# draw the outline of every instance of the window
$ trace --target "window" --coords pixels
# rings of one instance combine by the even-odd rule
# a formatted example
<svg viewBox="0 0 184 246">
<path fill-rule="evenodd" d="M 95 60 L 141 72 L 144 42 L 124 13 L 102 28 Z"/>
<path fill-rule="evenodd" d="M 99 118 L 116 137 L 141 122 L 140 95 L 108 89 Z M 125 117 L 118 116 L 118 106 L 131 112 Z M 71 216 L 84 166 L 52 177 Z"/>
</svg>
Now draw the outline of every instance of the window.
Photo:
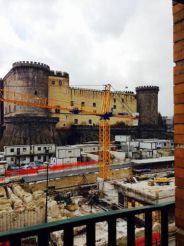
<svg viewBox="0 0 184 246">
<path fill-rule="evenodd" d="M 114 102 L 116 102 L 116 99 L 114 99 Z"/>
<path fill-rule="evenodd" d="M 124 99 L 122 97 L 122 103 L 124 103 Z"/>
<path fill-rule="evenodd" d="M 74 101 L 71 101 L 70 104 L 70 106 L 74 106 Z"/>
<path fill-rule="evenodd" d="M 40 160 L 41 160 L 41 156 L 38 156 L 37 159 Z"/>
<path fill-rule="evenodd" d="M 62 80 L 59 80 L 59 86 L 62 86 Z"/>
<path fill-rule="evenodd" d="M 23 152 L 26 152 L 26 148 L 23 148 Z"/>
<path fill-rule="evenodd" d="M 10 151 L 12 154 L 14 152 L 14 148 L 11 148 Z"/>
<path fill-rule="evenodd" d="M 55 85 L 55 81 L 50 82 L 53 84 L 51 85 Z"/>
<path fill-rule="evenodd" d="M 41 151 L 41 147 L 38 147 L 37 150 L 40 151 Z"/>
<path fill-rule="evenodd" d="M 94 107 L 96 107 L 96 103 L 94 101 L 93 106 Z"/>
<path fill-rule="evenodd" d="M 14 161 L 14 159 L 15 158 L 11 157 L 11 161 Z"/>
<path fill-rule="evenodd" d="M 74 119 L 74 124 L 78 124 L 78 119 Z"/>
<path fill-rule="evenodd" d="M 60 112 L 60 108 L 56 108 L 55 111 L 56 114 L 59 114 Z"/>
<path fill-rule="evenodd" d="M 116 109 L 116 105 L 114 105 L 113 108 Z"/>
<path fill-rule="evenodd" d="M 85 102 L 81 102 L 81 106 L 85 106 Z"/>
<path fill-rule="evenodd" d="M 89 124 L 92 124 L 92 120 L 90 118 L 89 120 Z"/>
<path fill-rule="evenodd" d="M 70 151 L 69 149 L 68 153 L 72 153 L 71 149 Z"/>
</svg>

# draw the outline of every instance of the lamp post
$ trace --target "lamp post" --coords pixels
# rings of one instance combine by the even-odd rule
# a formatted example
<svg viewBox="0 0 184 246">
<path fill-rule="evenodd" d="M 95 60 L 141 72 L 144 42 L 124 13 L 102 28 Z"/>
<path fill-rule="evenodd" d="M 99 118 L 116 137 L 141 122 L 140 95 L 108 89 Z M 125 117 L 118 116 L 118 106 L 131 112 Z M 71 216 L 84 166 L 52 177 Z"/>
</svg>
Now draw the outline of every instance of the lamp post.
<svg viewBox="0 0 184 246">
<path fill-rule="evenodd" d="M 47 169 L 46 176 L 46 197 L 45 212 L 45 223 L 49 222 L 47 221 L 48 209 L 48 162 L 47 164 L 47 168 L 46 171 Z"/>
<path fill-rule="evenodd" d="M 48 221 L 47 219 L 48 211 L 48 187 L 49 183 L 48 179 L 49 179 L 48 167 L 49 163 L 47 161 L 46 175 L 46 197 L 45 212 L 45 223 L 49 222 Z M 45 150 L 45 156 L 47 152 L 47 151 L 46 147 Z"/>
</svg>

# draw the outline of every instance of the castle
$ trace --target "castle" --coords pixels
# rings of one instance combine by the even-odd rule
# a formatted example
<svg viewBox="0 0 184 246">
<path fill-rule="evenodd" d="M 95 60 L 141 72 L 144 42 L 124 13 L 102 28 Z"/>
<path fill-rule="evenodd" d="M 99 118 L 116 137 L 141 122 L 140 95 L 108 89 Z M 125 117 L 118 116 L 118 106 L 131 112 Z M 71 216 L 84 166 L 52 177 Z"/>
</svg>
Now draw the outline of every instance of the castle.
<svg viewBox="0 0 184 246">
<path fill-rule="evenodd" d="M 15 62 L 10 70 L 1 81 L 1 85 L 4 89 L 3 93 L 5 98 L 10 98 L 14 100 L 22 99 L 26 101 L 31 97 L 40 97 L 45 99 L 49 106 L 58 106 L 54 109 L 35 108 L 28 106 L 15 104 L 7 102 L 1 103 L 1 121 L 6 127 L 3 137 L 6 142 L 13 144 L 42 143 L 54 143 L 57 137 L 54 129 L 70 128 L 71 125 L 81 125 L 94 126 L 98 125 L 99 119 L 96 113 L 101 111 L 103 99 L 103 90 L 94 90 L 70 87 L 69 73 L 58 71 L 52 71 L 48 65 L 41 63 L 24 61 L 22 62 Z M 111 118 L 111 125 L 122 124 L 133 126 L 139 125 L 136 116 L 137 109 L 141 118 L 141 124 L 157 124 L 158 106 L 158 87 L 150 86 L 152 87 L 140 87 L 136 89 L 138 95 L 129 91 L 117 91 L 111 93 L 110 109 L 117 118 Z M 77 108 L 90 113 L 76 114 L 72 114 L 69 110 L 73 108 Z M 127 117 L 128 113 L 135 117 Z M 13 141 L 12 136 L 15 136 Z"/>
</svg>

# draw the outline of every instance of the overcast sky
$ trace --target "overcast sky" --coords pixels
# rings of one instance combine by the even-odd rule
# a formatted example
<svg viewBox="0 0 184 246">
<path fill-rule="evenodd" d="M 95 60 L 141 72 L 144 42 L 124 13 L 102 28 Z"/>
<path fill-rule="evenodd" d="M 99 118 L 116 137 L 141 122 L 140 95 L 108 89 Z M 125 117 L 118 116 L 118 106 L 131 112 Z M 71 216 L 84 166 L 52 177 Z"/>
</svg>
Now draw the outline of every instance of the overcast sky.
<svg viewBox="0 0 184 246">
<path fill-rule="evenodd" d="M 160 87 L 159 98 L 159 111 L 164 115 L 173 115 L 172 68 L 172 15 L 171 0 L 156 0 L 152 1 L 144 0 L 34 0 L 0 0 L 0 77 L 3 77 L 10 69 L 13 62 L 21 60 L 26 60 L 39 61 L 48 64 L 52 69 L 66 71 L 70 74 L 70 83 L 77 86 L 82 85 L 103 85 L 110 82 L 116 90 L 124 90 L 127 85 L 129 90 L 135 91 L 135 86 L 146 85 L 157 85 Z"/>
</svg>

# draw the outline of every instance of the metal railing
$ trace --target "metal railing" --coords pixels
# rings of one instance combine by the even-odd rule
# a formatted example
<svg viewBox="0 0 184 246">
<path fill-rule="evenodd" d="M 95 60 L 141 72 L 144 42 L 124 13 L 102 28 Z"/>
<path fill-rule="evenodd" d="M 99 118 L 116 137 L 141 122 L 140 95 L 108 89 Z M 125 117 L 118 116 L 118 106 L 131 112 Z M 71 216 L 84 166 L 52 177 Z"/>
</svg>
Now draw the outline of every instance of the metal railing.
<svg viewBox="0 0 184 246">
<path fill-rule="evenodd" d="M 9 241 L 11 246 L 21 246 L 21 239 L 32 236 L 38 236 L 38 246 L 48 246 L 49 244 L 50 233 L 55 231 L 64 230 L 64 234 L 63 238 L 64 246 L 74 246 L 74 227 L 85 225 L 86 227 L 86 246 L 95 246 L 96 236 L 96 232 L 95 227 L 96 223 L 106 221 L 108 224 L 108 246 L 116 246 L 116 220 L 119 218 L 127 220 L 127 246 L 134 246 L 136 241 L 135 236 L 135 216 L 141 214 L 145 214 L 145 246 L 152 246 L 152 211 L 160 211 L 161 217 L 160 246 L 167 246 L 169 238 L 168 235 L 168 210 L 175 207 L 175 203 L 171 202 L 172 203 L 165 203 L 157 205 L 154 205 L 137 208 L 126 209 L 111 211 L 103 213 L 92 214 L 85 216 L 77 217 L 70 219 L 47 223 L 33 226 L 21 229 L 17 229 L 9 232 L 0 233 L 0 242 Z"/>
</svg>

